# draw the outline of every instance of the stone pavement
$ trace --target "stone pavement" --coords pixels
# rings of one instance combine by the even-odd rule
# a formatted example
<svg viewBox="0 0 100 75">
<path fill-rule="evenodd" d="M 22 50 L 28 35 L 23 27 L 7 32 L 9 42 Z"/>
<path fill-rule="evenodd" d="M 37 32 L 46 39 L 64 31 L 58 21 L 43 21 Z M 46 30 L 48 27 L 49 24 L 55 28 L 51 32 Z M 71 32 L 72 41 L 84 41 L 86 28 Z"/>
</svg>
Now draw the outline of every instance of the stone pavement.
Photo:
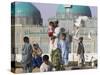
<svg viewBox="0 0 100 75">
<path fill-rule="evenodd" d="M 75 70 L 88 69 L 95 69 L 97 67 L 93 67 L 89 66 L 83 67 L 74 66 L 72 67 L 65 67 L 65 70 Z M 14 72 L 19 73 L 23 73 L 23 69 L 21 68 L 16 68 L 16 71 Z M 34 73 L 39 72 L 40 72 L 39 69 L 40 68 L 34 68 L 32 72 Z"/>
</svg>

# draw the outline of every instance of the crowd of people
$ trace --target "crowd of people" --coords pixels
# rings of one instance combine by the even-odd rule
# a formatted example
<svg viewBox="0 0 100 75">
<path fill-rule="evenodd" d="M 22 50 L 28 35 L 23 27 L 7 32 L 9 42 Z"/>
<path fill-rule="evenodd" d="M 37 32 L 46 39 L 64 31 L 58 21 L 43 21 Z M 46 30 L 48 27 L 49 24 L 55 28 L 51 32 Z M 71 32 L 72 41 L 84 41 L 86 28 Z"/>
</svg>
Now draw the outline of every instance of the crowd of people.
<svg viewBox="0 0 100 75">
<path fill-rule="evenodd" d="M 32 46 L 29 41 L 29 37 L 24 37 L 24 45 L 22 49 L 22 63 L 24 72 L 32 72 L 32 69 L 37 67 L 40 68 L 40 72 L 54 71 L 65 70 L 65 68 L 63 67 L 68 66 L 69 60 L 69 55 L 70 43 L 72 42 L 72 38 L 70 37 L 68 33 L 66 33 L 65 28 L 61 28 L 58 24 L 59 24 L 59 21 L 50 21 L 48 26 L 48 30 L 49 44 L 49 55 L 43 55 L 43 51 L 42 50 L 39 46 L 37 42 L 36 44 L 35 41 Z M 83 37 L 80 37 L 79 40 L 80 40 L 78 46 L 77 55 L 79 58 L 79 64 L 82 63 L 80 64 L 84 64 L 84 52 Z"/>
</svg>

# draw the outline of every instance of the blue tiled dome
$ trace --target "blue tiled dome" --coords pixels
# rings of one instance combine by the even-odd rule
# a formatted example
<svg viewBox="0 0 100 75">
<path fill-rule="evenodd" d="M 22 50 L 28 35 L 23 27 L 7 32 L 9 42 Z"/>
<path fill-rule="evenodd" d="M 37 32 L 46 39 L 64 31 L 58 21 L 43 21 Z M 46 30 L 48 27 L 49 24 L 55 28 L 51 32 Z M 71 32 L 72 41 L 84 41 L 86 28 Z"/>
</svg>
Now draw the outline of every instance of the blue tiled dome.
<svg viewBox="0 0 100 75">
<path fill-rule="evenodd" d="M 74 14 L 79 14 L 80 15 L 92 17 L 91 11 L 89 7 L 87 6 L 83 6 L 73 5 L 71 9 L 69 10 Z"/>
<path fill-rule="evenodd" d="M 39 11 L 32 3 L 26 2 L 15 2 L 11 4 L 11 15 L 14 16 L 34 16 L 38 15 L 39 17 L 40 13 Z"/>
<path fill-rule="evenodd" d="M 63 4 L 60 4 L 57 9 L 57 13 L 60 13 L 65 14 L 65 10 L 66 11 Z"/>
<path fill-rule="evenodd" d="M 72 5 L 69 10 L 72 14 L 77 14 L 83 16 L 93 17 L 92 16 L 91 11 L 89 7 L 87 6 L 82 6 L 76 5 Z M 59 5 L 57 11 L 57 13 L 65 13 L 66 11 L 64 5 Z M 67 8 L 66 7 L 66 9 L 67 9 Z"/>
</svg>

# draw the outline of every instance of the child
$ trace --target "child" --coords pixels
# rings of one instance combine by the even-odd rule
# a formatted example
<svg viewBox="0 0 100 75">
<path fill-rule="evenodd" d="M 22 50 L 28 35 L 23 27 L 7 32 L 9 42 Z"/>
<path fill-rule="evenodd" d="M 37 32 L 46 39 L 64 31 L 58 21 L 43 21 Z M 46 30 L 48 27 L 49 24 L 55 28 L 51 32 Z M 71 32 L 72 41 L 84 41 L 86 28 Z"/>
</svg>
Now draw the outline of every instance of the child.
<svg viewBox="0 0 100 75">
<path fill-rule="evenodd" d="M 51 37 L 53 36 L 54 30 L 54 24 L 51 20 L 49 23 L 48 30 L 48 36 Z"/>
<path fill-rule="evenodd" d="M 66 34 L 65 33 L 61 33 L 60 35 L 60 39 L 58 45 L 58 46 L 61 51 L 61 63 L 62 65 L 66 65 L 67 66 L 68 65 L 68 61 L 69 49 L 69 43 L 67 39 L 66 41 Z"/>
<path fill-rule="evenodd" d="M 40 66 L 42 63 L 42 56 L 41 58 L 42 53 L 43 53 L 41 49 L 37 43 L 34 43 L 33 46 L 33 55 L 32 62 L 33 68 L 37 67 L 41 67 Z"/>
<path fill-rule="evenodd" d="M 43 62 L 41 66 L 40 67 L 40 72 L 43 72 L 52 71 L 52 65 L 49 60 L 49 56 L 48 55 L 44 55 L 43 58 Z"/>
<path fill-rule="evenodd" d="M 28 72 L 32 72 L 32 47 L 30 43 L 29 42 L 29 38 L 28 37 L 24 37 L 23 41 L 24 39 L 24 45 L 22 49 L 22 61 L 23 69 L 24 73 Z"/>
<path fill-rule="evenodd" d="M 79 67 L 81 63 L 81 66 L 84 66 L 85 59 L 84 58 L 84 48 L 83 41 L 83 37 L 80 37 L 79 40 L 77 53 L 78 57 L 78 63 Z"/>
</svg>

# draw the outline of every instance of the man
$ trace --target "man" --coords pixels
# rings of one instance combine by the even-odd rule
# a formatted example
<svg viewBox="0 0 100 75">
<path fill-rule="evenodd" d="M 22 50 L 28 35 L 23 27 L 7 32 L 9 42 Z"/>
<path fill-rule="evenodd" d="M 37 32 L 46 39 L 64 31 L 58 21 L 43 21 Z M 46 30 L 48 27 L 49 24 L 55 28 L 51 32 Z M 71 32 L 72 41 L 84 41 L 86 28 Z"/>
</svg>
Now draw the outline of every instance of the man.
<svg viewBox="0 0 100 75">
<path fill-rule="evenodd" d="M 22 50 L 22 59 L 23 71 L 24 73 L 31 72 L 32 72 L 32 47 L 30 43 L 29 42 L 29 38 L 28 37 L 24 37 L 24 40 L 23 38 L 24 44 Z"/>
<path fill-rule="evenodd" d="M 84 56 L 84 48 L 83 41 L 83 37 L 80 37 L 79 40 L 77 53 L 78 57 L 78 65 L 80 66 L 84 66 L 85 59 Z"/>
<path fill-rule="evenodd" d="M 58 45 L 58 46 L 61 51 L 61 64 L 67 66 L 68 65 L 68 61 L 69 51 L 69 43 L 67 39 L 66 41 L 66 34 L 65 33 L 61 33 L 60 35 L 60 39 Z"/>
</svg>

